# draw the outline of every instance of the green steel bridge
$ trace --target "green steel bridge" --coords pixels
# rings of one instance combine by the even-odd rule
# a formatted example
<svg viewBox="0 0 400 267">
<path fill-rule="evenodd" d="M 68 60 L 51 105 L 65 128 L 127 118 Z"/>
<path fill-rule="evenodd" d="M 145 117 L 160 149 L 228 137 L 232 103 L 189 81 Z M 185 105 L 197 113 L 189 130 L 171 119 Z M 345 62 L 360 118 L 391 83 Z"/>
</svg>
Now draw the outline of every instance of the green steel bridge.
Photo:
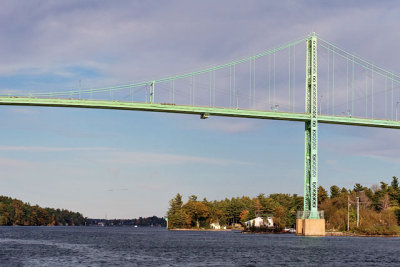
<svg viewBox="0 0 400 267">
<path fill-rule="evenodd" d="M 213 116 L 219 116 L 294 121 L 301 121 L 305 123 L 304 215 L 308 218 L 320 218 L 317 208 L 318 158 L 318 123 L 336 124 L 399 129 L 398 112 L 400 100 L 400 76 L 384 69 L 325 40 L 314 34 L 307 36 L 253 56 L 190 73 L 148 81 L 110 87 L 75 89 L 65 91 L 51 90 L 47 92 L 31 92 L 25 91 L 18 94 L 0 95 L 0 105 L 35 106 L 112 109 L 192 114 L 197 114 L 203 119 Z"/>
</svg>

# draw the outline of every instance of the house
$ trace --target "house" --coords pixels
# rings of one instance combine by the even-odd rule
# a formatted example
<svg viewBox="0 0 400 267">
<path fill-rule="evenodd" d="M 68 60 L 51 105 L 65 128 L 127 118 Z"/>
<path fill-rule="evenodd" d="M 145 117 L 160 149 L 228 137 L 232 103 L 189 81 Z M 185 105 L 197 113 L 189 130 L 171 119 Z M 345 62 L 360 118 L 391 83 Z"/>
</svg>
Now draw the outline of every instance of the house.
<svg viewBox="0 0 400 267">
<path fill-rule="evenodd" d="M 218 222 L 214 222 L 210 224 L 210 228 L 213 229 L 220 230 L 221 228 L 220 224 Z"/>
<path fill-rule="evenodd" d="M 246 227 L 248 228 L 253 226 L 258 228 L 264 226 L 270 228 L 274 227 L 273 222 L 273 221 L 272 217 L 262 218 L 264 217 L 257 217 L 253 219 L 245 222 Z"/>
<path fill-rule="evenodd" d="M 222 229 L 226 230 L 226 226 L 222 226 L 218 223 L 220 222 L 214 222 L 210 224 L 210 229 L 220 230 Z"/>
</svg>

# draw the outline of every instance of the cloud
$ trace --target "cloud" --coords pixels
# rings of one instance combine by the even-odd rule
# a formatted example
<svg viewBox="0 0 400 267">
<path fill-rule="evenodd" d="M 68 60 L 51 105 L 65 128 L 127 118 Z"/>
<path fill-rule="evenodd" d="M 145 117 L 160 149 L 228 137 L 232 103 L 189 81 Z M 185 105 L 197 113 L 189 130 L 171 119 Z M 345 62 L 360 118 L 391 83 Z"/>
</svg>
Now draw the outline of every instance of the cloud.
<svg viewBox="0 0 400 267">
<path fill-rule="evenodd" d="M 22 160 L 10 158 L 0 157 L 0 167 L 2 170 L 7 169 L 18 169 L 31 168 L 37 166 L 37 164 L 33 162 L 29 161 Z"/>
<path fill-rule="evenodd" d="M 55 147 L 35 146 L 0 146 L 0 151 L 13 151 L 34 152 L 58 152 L 79 151 L 108 151 L 112 150 L 112 148 L 104 147 Z"/>
<path fill-rule="evenodd" d="M 98 162 L 105 163 L 130 164 L 150 164 L 165 165 L 188 164 L 193 163 L 219 165 L 223 166 L 233 164 L 247 164 L 249 163 L 234 160 L 192 156 L 186 155 L 162 153 L 134 152 L 136 151 L 123 151 L 108 147 L 56 147 L 34 146 L 0 146 L 0 151 L 27 152 L 73 152 L 94 152 L 95 154 L 89 158 L 95 162 L 96 156 Z M 110 168 L 110 173 L 115 177 L 119 176 L 120 172 L 120 169 Z M 4 160 L 4 165 L 8 162 L 13 163 L 13 160 Z M 155 175 L 158 172 L 151 172 Z"/>
<path fill-rule="evenodd" d="M 330 144 L 327 141 L 322 147 L 330 150 L 341 153 L 346 153 L 346 155 L 360 156 L 370 158 L 377 159 L 389 162 L 400 163 L 400 144 L 398 141 L 400 137 L 400 133 L 396 130 L 384 129 L 376 129 L 366 128 L 361 135 L 348 137 L 340 141 L 343 143 L 339 146 Z"/>
<path fill-rule="evenodd" d="M 395 22 L 399 20 L 396 10 L 400 3 L 392 2 L 382 5 L 366 0 L 362 6 L 352 3 L 322 3 L 315 1 L 306 4 L 300 1 L 282 1 L 278 3 L 253 1 L 244 2 L 238 1 L 221 1 L 217 3 L 209 1 L 193 2 L 172 1 L 168 4 L 155 4 L 148 2 L 117 1 L 114 5 L 104 2 L 89 1 L 85 2 L 73 1 L 42 4 L 27 3 L 21 4 L 14 1 L 5 1 L 0 14 L 0 23 L 5 26 L 0 31 L 0 56 L 3 61 L 0 71 L 4 76 L 15 75 L 15 81 L 21 75 L 33 74 L 46 76 L 38 80 L 31 78 L 22 87 L 44 90 L 58 88 L 76 88 L 79 80 L 87 87 L 122 84 L 134 81 L 148 80 L 200 69 L 204 67 L 220 64 L 275 47 L 284 42 L 304 36 L 314 30 L 324 38 L 374 61 L 384 59 L 379 65 L 384 65 L 391 69 L 396 69 L 398 60 L 389 51 L 397 51 L 395 45 L 400 39 L 395 33 Z M 270 104 L 266 104 L 265 83 L 258 85 L 256 108 L 271 110 Z M 277 62 L 278 70 L 277 77 L 287 78 L 287 59 Z M 279 111 L 288 110 L 287 96 L 277 94 L 275 104 L 279 104 Z M 247 84 L 240 87 L 240 107 L 248 104 Z M 304 80 L 304 63 L 295 69 L 302 74 L 297 86 L 303 96 Z M 240 132 L 243 125 L 227 125 L 227 132 Z M 60 83 L 49 77 L 53 75 L 65 76 L 69 78 Z M 286 86 L 281 81 L 277 80 L 278 91 L 287 93 Z M 337 105 L 343 102 L 344 94 L 336 90 Z M 304 100 L 296 101 L 296 110 L 302 112 Z M 337 112 L 346 112 L 346 107 L 339 106 Z M 339 83 L 345 79 L 337 79 L 337 87 L 345 88 Z M 281 13 L 286 13 L 286 19 L 282 19 Z M 143 16 L 143 10 L 152 10 L 148 12 Z M 209 93 L 206 85 L 203 92 Z M 372 31 L 375 38 L 370 39 Z M 266 74 L 257 72 L 257 76 Z M 87 73 L 96 73 L 95 77 Z M 214 8 L 209 9 L 210 2 Z M 370 55 L 377 55 L 374 59 Z M 301 54 L 305 51 L 296 51 Z"/>
<path fill-rule="evenodd" d="M 207 164 L 224 166 L 234 164 L 247 164 L 249 163 L 234 160 L 213 158 L 174 154 L 162 153 L 135 152 L 134 152 L 112 152 L 107 155 L 106 160 L 104 156 L 97 160 L 101 162 L 109 164 L 109 163 L 126 164 L 130 165 L 135 164 L 145 164 L 168 165 L 191 164 L 195 163 L 198 164 Z"/>
<path fill-rule="evenodd" d="M 0 15 L 0 22 L 7 27 L 2 27 L 1 36 L 8 36 L 1 39 L 3 66 L 0 71 L 4 74 L 24 70 L 33 70 L 45 73 L 55 69 L 61 71 L 67 67 L 76 65 L 85 66 L 99 70 L 104 76 L 113 80 L 152 79 L 160 75 L 176 74 L 188 69 L 192 70 L 252 54 L 252 52 L 265 50 L 283 42 L 305 35 L 314 30 L 330 39 L 349 42 L 348 34 L 356 29 L 359 35 L 351 35 L 361 50 L 368 46 L 365 42 L 357 43 L 366 36 L 370 36 L 368 31 L 360 31 L 361 28 L 375 29 L 379 27 L 391 29 L 396 15 L 383 5 L 377 5 L 372 2 L 360 6 L 336 3 L 328 7 L 316 1 L 312 5 L 300 2 L 284 1 L 279 3 L 252 1 L 244 3 L 240 1 L 221 1 L 217 3 L 209 1 L 191 2 L 173 1 L 167 4 L 155 5 L 149 2 L 118 1 L 117 4 L 72 1 L 41 4 L 31 3 L 20 4 L 14 1 L 6 1 Z M 378 26 L 370 19 L 379 17 L 383 14 L 387 15 Z M 281 19 L 281 12 L 287 13 L 286 20 Z M 387 36 L 384 31 L 375 31 L 380 35 Z M 374 46 L 383 46 L 382 42 L 374 42 Z M 143 16 L 143 10 L 152 10 L 148 12 Z M 214 6 L 210 11 L 209 2 Z M 230 34 L 234 28 L 236 34 Z M 399 5 L 392 2 L 393 7 Z"/>
</svg>

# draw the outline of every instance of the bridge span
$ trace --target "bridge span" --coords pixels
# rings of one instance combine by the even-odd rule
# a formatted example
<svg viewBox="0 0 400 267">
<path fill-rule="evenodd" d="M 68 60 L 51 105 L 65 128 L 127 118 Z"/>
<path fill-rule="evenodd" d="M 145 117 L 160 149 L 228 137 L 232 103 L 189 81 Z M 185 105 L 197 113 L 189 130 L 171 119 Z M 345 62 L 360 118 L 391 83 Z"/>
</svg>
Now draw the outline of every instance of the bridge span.
<svg viewBox="0 0 400 267">
<path fill-rule="evenodd" d="M 297 220 L 297 233 L 305 235 L 322 235 L 326 232 L 323 216 L 318 210 L 318 123 L 400 129 L 400 123 L 398 119 L 400 102 L 400 75 L 388 71 L 341 48 L 319 37 L 314 33 L 306 37 L 246 58 L 194 72 L 148 81 L 110 87 L 86 89 L 79 88 L 67 91 L 33 92 L 24 91 L 17 94 L 0 95 L 0 105 L 85 108 L 161 112 L 199 115 L 203 119 L 213 116 L 235 117 L 305 122 L 304 184 L 304 208 Z M 317 54 L 323 59 L 317 62 Z M 304 46 L 299 51 L 298 46 Z M 299 76 L 302 81 L 299 86 Z"/>
</svg>

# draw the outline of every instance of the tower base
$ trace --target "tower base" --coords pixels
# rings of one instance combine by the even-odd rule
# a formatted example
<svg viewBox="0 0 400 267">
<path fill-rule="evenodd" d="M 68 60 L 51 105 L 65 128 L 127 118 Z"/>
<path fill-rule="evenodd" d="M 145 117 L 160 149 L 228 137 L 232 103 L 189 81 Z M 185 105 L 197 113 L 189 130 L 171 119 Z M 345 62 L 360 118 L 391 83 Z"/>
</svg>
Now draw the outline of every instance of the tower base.
<svg viewBox="0 0 400 267">
<path fill-rule="evenodd" d="M 296 233 L 297 235 L 310 236 L 325 236 L 325 219 L 297 219 L 296 222 Z"/>
</svg>

